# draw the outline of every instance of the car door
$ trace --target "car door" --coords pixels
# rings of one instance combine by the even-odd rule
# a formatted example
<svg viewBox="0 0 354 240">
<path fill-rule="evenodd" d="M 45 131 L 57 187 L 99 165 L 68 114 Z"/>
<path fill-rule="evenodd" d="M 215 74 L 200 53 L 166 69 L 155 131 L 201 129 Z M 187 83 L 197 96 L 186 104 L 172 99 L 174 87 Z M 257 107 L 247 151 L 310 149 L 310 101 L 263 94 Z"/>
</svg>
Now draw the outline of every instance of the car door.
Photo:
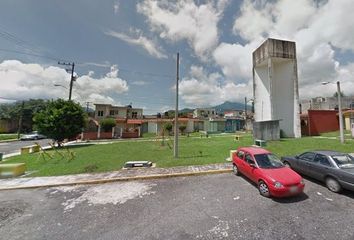
<svg viewBox="0 0 354 240">
<path fill-rule="evenodd" d="M 307 163 L 309 164 L 308 167 L 307 171 L 309 172 L 309 176 L 319 180 L 323 180 L 325 175 L 330 171 L 331 165 L 327 157 L 328 156 L 326 156 L 322 154 L 316 154 L 316 155 L 313 160 L 314 161 Z"/>
<path fill-rule="evenodd" d="M 246 152 L 245 155 L 244 173 L 248 178 L 255 182 L 257 180 L 255 174 L 254 175 L 255 168 L 250 164 L 255 164 L 255 161 L 252 155 L 251 154 Z"/>
<path fill-rule="evenodd" d="M 236 164 L 240 172 L 244 174 L 245 168 L 245 162 L 244 158 L 245 152 L 243 150 L 239 150 L 238 152 L 237 150 L 236 157 L 237 159 Z"/>
<path fill-rule="evenodd" d="M 301 173 L 306 175 L 310 175 L 311 172 L 309 170 L 310 165 L 313 161 L 316 154 L 312 152 L 306 152 L 298 156 L 298 162 L 297 160 L 298 166 L 297 170 Z"/>
</svg>

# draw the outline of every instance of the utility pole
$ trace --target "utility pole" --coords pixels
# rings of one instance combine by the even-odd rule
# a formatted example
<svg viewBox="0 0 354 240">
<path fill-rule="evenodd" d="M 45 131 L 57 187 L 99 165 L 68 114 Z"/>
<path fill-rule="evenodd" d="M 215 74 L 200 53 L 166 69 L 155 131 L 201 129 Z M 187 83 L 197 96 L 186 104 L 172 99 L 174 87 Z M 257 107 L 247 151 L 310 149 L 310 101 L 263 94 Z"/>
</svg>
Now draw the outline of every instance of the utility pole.
<svg viewBox="0 0 354 240">
<path fill-rule="evenodd" d="M 245 97 L 245 120 L 247 120 L 247 97 Z"/>
<path fill-rule="evenodd" d="M 337 86 L 338 102 L 338 106 L 339 120 L 340 136 L 340 142 L 343 144 L 345 142 L 344 138 L 343 121 L 342 108 L 341 99 L 341 95 L 340 82 L 338 81 L 336 82 Z"/>
<path fill-rule="evenodd" d="M 22 130 L 23 114 L 24 106 L 24 101 L 22 101 L 21 110 L 20 112 L 19 123 L 17 138 L 20 139 L 20 135 Z"/>
<path fill-rule="evenodd" d="M 174 158 L 178 158 L 178 102 L 179 84 L 179 53 L 177 53 L 177 65 L 176 82 L 176 98 L 175 115 L 175 120 L 174 137 Z"/>
<path fill-rule="evenodd" d="M 89 104 L 92 102 L 86 102 L 86 113 L 90 112 L 89 111 Z"/>
<path fill-rule="evenodd" d="M 72 93 L 73 81 L 75 81 L 74 72 L 75 64 L 73 61 L 72 63 L 60 62 L 59 60 L 58 64 L 61 65 L 67 66 L 71 66 L 71 68 L 66 68 L 65 70 L 69 73 L 71 73 L 70 85 L 69 90 L 69 100 L 71 100 Z"/>
</svg>

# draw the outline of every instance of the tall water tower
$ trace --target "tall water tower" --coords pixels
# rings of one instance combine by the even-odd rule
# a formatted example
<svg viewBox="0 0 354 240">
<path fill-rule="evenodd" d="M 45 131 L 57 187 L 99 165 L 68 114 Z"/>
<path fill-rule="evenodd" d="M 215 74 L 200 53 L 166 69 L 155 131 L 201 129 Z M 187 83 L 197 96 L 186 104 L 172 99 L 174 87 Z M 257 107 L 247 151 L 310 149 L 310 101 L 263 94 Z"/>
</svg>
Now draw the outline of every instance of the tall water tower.
<svg viewBox="0 0 354 240">
<path fill-rule="evenodd" d="M 273 39 L 269 38 L 258 47 L 253 53 L 253 95 L 254 93 L 255 122 L 257 126 L 261 126 L 260 131 L 264 131 L 264 128 L 269 128 L 270 124 L 262 124 L 279 120 L 278 130 L 280 128 L 287 137 L 301 137 L 301 131 L 299 111 L 299 103 L 298 80 L 297 70 L 296 47 L 295 42 Z"/>
</svg>

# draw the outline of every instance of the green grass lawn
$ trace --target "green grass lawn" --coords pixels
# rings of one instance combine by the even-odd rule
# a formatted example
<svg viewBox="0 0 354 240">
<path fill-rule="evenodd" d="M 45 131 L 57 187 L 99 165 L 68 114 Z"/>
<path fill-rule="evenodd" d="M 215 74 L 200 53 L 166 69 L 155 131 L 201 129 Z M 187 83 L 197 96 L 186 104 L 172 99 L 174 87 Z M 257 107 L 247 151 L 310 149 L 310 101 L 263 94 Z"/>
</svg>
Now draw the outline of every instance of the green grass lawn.
<svg viewBox="0 0 354 240">
<path fill-rule="evenodd" d="M 340 134 L 340 132 L 338 131 L 333 131 L 335 132 L 323 133 L 322 132 L 321 136 L 328 137 L 337 137 L 339 140 Z M 351 131 L 344 130 L 344 137 L 345 139 L 349 139 L 353 138 L 351 136 Z"/>
<path fill-rule="evenodd" d="M 0 134 L 0 141 L 6 140 L 17 139 L 17 134 Z"/>
<path fill-rule="evenodd" d="M 180 136 L 180 150 L 178 159 L 173 159 L 173 140 L 167 140 L 165 146 L 161 146 L 161 142 L 155 141 L 140 141 L 116 142 L 112 144 L 98 145 L 89 145 L 69 148 L 75 153 L 76 158 L 69 162 L 60 159 L 58 154 L 54 154 L 54 159 L 48 159 L 44 160 L 40 158 L 38 153 L 13 157 L 5 163 L 21 162 L 25 162 L 28 171 L 37 171 L 31 176 L 48 176 L 72 174 L 90 172 L 101 172 L 121 169 L 126 161 L 139 160 L 144 160 L 151 161 L 157 164 L 157 167 L 168 167 L 190 165 L 197 165 L 213 163 L 223 163 L 229 155 L 229 151 L 240 146 L 248 146 L 253 144 L 253 138 L 249 135 L 243 135 L 240 141 L 234 141 L 234 135 L 212 135 L 208 138 L 192 137 Z M 267 142 L 267 149 L 273 152 L 279 156 L 298 154 L 308 150 L 331 149 L 346 152 L 354 152 L 354 141 L 348 141 L 344 144 L 340 144 L 339 140 L 320 138 L 305 137 L 300 139 L 283 139 L 280 141 Z M 49 151 L 52 155 L 55 151 Z M 61 152 L 66 152 L 62 149 Z"/>
</svg>

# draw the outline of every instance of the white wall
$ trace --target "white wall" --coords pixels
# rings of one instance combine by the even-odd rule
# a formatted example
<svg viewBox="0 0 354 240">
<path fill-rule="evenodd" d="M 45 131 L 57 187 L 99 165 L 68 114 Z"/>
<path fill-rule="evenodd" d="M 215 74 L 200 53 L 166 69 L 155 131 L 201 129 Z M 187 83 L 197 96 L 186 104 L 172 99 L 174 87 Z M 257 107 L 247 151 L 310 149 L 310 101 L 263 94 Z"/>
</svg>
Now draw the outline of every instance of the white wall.
<svg viewBox="0 0 354 240">
<path fill-rule="evenodd" d="M 277 62 L 273 62 L 272 91 L 272 100 L 273 118 L 281 120 L 279 124 L 280 128 L 285 132 L 287 136 L 291 137 L 295 137 L 294 128 L 294 111 L 295 113 L 294 104 L 294 82 L 292 78 L 293 74 L 294 64 L 294 60 L 284 60 Z"/>
<path fill-rule="evenodd" d="M 254 69 L 254 87 L 255 109 L 255 121 L 277 120 L 281 120 L 279 124 L 281 129 L 283 130 L 288 137 L 301 137 L 301 133 L 299 115 L 298 99 L 296 59 L 290 59 L 270 58 L 261 65 L 256 66 Z"/>
<path fill-rule="evenodd" d="M 254 100 L 255 108 L 255 116 L 254 114 L 255 121 L 259 121 L 272 120 L 271 111 L 270 87 L 270 82 L 268 76 L 268 69 L 267 65 L 263 65 L 265 66 L 259 66 L 254 69 L 255 73 L 255 87 L 254 91 L 255 96 Z"/>
</svg>

